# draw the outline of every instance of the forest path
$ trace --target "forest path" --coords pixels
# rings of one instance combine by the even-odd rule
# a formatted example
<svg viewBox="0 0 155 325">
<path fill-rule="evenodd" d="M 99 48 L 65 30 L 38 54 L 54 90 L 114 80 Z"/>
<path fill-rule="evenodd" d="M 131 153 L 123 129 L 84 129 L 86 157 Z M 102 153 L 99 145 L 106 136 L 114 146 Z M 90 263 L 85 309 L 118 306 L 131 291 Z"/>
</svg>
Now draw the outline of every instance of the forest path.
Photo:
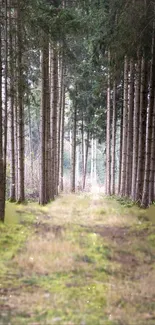
<svg viewBox="0 0 155 325">
<path fill-rule="evenodd" d="M 0 240 L 1 257 L 0 266 L 0 324 L 15 325 L 51 325 L 55 324 L 64 325 L 155 325 L 155 319 L 155 227 L 146 216 L 148 212 L 135 207 L 130 203 L 107 198 L 101 195 L 80 194 L 76 195 L 62 195 L 54 202 L 45 207 L 41 207 L 34 203 L 23 206 L 16 207 L 17 213 L 20 218 L 20 224 L 0 226 L 1 235 Z"/>
</svg>

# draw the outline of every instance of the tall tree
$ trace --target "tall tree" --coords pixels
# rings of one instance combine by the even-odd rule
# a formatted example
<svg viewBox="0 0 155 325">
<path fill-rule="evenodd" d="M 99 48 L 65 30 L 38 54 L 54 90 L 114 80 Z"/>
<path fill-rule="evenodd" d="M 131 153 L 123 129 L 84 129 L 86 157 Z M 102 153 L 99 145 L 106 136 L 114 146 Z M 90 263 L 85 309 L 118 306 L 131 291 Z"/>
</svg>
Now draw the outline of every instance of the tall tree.
<svg viewBox="0 0 155 325">
<path fill-rule="evenodd" d="M 127 120 L 128 116 L 128 59 L 129 58 L 125 57 L 124 64 L 124 94 L 123 103 L 124 101 L 123 108 L 123 126 L 122 145 L 122 156 L 121 175 L 121 185 L 120 192 L 123 197 L 125 194 L 126 173 L 126 169 L 127 151 L 127 141 L 128 119 Z"/>
<path fill-rule="evenodd" d="M 43 205 L 47 203 L 46 188 L 47 170 L 46 172 L 47 166 L 47 158 L 46 160 L 47 148 L 46 136 L 47 128 L 46 130 L 47 124 L 47 111 L 46 113 L 47 105 L 47 101 L 46 94 L 47 96 L 48 78 L 48 73 L 49 65 L 48 67 L 49 49 L 49 42 L 48 35 L 44 32 L 42 30 L 42 39 L 41 60 L 41 79 L 42 83 L 41 94 L 41 124 L 40 128 L 41 138 L 41 163 L 40 168 L 41 166 L 40 175 L 41 175 L 40 182 L 40 192 L 39 203 Z"/>
<path fill-rule="evenodd" d="M 138 157 L 138 150 L 139 132 L 139 117 L 140 99 L 140 80 L 141 64 L 141 60 L 138 56 L 138 60 L 135 69 L 136 70 L 135 75 L 135 95 L 134 104 L 133 123 L 133 152 L 132 167 L 133 165 L 132 172 L 132 182 L 131 193 L 131 197 L 135 202 L 136 196 L 136 181 L 137 175 Z"/>
<path fill-rule="evenodd" d="M 113 108 L 112 125 L 112 158 L 111 169 L 112 167 L 111 176 L 111 193 L 112 195 L 115 194 L 115 176 L 116 158 L 116 112 L 116 81 L 114 81 L 113 84 Z"/>
<path fill-rule="evenodd" d="M 62 106 L 61 119 L 60 136 L 60 191 L 63 191 L 64 187 L 64 181 L 63 183 L 64 173 L 64 133 L 65 115 L 65 97 L 65 90 L 64 77 L 63 75 L 62 88 Z M 65 75 L 65 68 L 64 66 L 63 72 Z"/>
<path fill-rule="evenodd" d="M 52 60 L 53 64 L 52 83 L 53 92 L 52 107 L 52 166 L 51 170 L 52 174 L 52 178 L 51 199 L 55 199 L 54 198 L 58 191 L 58 177 L 57 179 L 58 173 L 58 127 L 57 129 L 58 123 L 58 56 L 57 45 L 55 42 L 52 47 Z"/>
<path fill-rule="evenodd" d="M 129 83 L 129 101 L 128 116 L 128 120 L 127 139 L 127 158 L 126 180 L 125 195 L 129 197 L 131 193 L 132 179 L 131 174 L 132 176 L 132 164 L 133 146 L 133 119 L 134 101 L 134 61 L 132 57 L 130 60 Z"/>
<path fill-rule="evenodd" d="M 147 206 L 151 203 L 150 201 L 149 192 L 150 182 L 152 182 L 151 178 L 150 177 L 150 171 L 151 153 L 151 149 L 153 126 L 154 105 L 155 87 L 155 41 L 154 37 L 155 33 L 155 28 L 153 24 L 152 41 L 152 56 L 150 72 L 150 90 L 149 101 L 147 118 L 146 131 L 146 146 L 145 163 L 144 182 L 142 198 L 142 205 L 146 207 Z"/>
<path fill-rule="evenodd" d="M 140 108 L 139 129 L 139 133 L 138 154 L 138 164 L 137 169 L 136 190 L 136 201 L 141 201 L 142 197 L 143 186 L 144 178 L 145 158 L 146 135 L 146 124 L 147 116 L 148 96 L 148 65 L 144 56 L 142 57 L 141 72 L 141 77 L 140 98 Z"/>
<path fill-rule="evenodd" d="M 107 120 L 106 137 L 106 194 L 109 195 L 111 194 L 111 149 L 110 151 L 111 145 L 111 90 L 110 65 L 110 52 L 108 52 L 108 66 L 109 64 L 108 72 L 107 89 Z"/>
<path fill-rule="evenodd" d="M 23 6 L 22 0 L 18 0 L 17 5 L 17 53 L 18 73 L 18 109 L 19 113 L 18 118 L 19 118 L 18 122 L 19 126 L 18 140 L 19 144 L 19 167 L 18 165 L 19 171 L 19 193 L 18 202 L 24 202 L 25 200 L 24 178 L 24 87 L 23 66 L 23 43 L 22 22 L 22 4 Z"/>
<path fill-rule="evenodd" d="M 5 43 L 4 49 L 5 57 L 4 62 L 5 66 L 4 83 L 4 92 L 5 96 L 4 103 L 4 149 L 3 147 L 4 153 L 4 158 L 3 156 L 4 164 L 4 190 L 6 193 L 6 177 L 7 159 L 7 153 L 8 127 L 8 0 L 6 0 L 4 4 L 4 14 L 5 18 L 4 19 L 5 23 L 4 26 L 5 36 L 4 45 Z"/>
<path fill-rule="evenodd" d="M 14 47 L 15 33 L 15 28 L 13 20 L 11 14 L 11 10 L 9 10 L 9 45 L 10 49 L 9 54 L 10 58 L 9 63 L 9 72 L 10 76 L 9 80 L 10 88 L 10 116 L 11 140 L 11 159 L 10 174 L 11 178 L 10 183 L 10 201 L 14 202 L 15 200 L 16 202 L 16 188 L 15 183 L 16 185 L 15 168 L 15 119 L 15 71 L 15 57 L 14 53 L 15 49 Z M 12 30 L 11 26 L 13 26 Z"/>
<path fill-rule="evenodd" d="M 71 165 L 72 163 L 71 172 L 71 192 L 75 192 L 76 188 L 76 178 L 75 180 L 76 172 L 76 141 L 77 125 L 77 115 L 76 98 L 74 101 L 73 115 L 73 119 L 72 136 L 72 160 Z M 76 89 L 76 93 L 77 95 L 77 91 Z"/>
<path fill-rule="evenodd" d="M 2 21 L 0 21 L 0 221 L 4 221 L 4 215 L 5 199 L 4 192 L 5 194 L 4 187 L 4 181 L 3 156 L 3 149 L 2 132 L 2 25 Z M 2 13 L 1 10 L 3 8 L 0 8 L 0 18 Z"/>
</svg>

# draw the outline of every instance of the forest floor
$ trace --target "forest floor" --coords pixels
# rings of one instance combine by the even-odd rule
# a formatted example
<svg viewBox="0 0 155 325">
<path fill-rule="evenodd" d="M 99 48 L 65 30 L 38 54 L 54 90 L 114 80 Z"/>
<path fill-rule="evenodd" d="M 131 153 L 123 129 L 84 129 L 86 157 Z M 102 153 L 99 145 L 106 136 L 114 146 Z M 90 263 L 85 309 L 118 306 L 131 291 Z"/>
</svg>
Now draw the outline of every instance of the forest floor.
<svg viewBox="0 0 155 325">
<path fill-rule="evenodd" d="M 80 195 L 67 195 L 61 196 L 54 202 L 45 207 L 41 207 L 34 203 L 23 205 L 7 204 L 5 225 L 0 225 L 0 325 L 116 325 L 155 325 L 155 206 L 148 210 L 141 210 L 129 202 L 119 201 L 114 198 L 110 199 L 100 195 L 78 194 Z M 14 218 L 14 225 L 10 218 Z"/>
</svg>

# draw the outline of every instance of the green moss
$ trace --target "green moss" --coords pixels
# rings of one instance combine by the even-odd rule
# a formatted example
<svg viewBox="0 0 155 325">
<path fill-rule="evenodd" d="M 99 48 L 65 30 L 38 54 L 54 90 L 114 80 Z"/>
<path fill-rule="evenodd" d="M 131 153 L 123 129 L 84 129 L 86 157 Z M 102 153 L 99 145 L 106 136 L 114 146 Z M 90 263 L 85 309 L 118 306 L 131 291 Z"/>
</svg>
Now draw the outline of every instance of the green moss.
<svg viewBox="0 0 155 325">
<path fill-rule="evenodd" d="M 5 225 L 13 225 L 23 223 L 30 223 L 31 225 L 32 221 L 33 223 L 34 217 L 32 213 L 30 209 L 30 212 L 29 209 L 27 205 L 23 204 L 17 205 L 19 204 L 14 203 L 10 203 L 9 201 L 6 202 L 5 215 Z"/>
<path fill-rule="evenodd" d="M 0 224 L 0 276 L 4 278 L 5 276 L 5 282 L 6 284 L 10 283 L 9 279 L 7 275 L 11 273 L 15 274 L 19 272 L 19 270 L 16 270 L 13 264 L 13 259 L 16 255 L 23 247 L 26 240 L 28 236 L 32 233 L 32 229 L 29 229 L 31 228 L 27 226 L 27 224 L 31 225 L 33 220 L 34 219 L 32 215 L 27 216 L 25 211 L 23 215 L 22 213 L 22 218 L 19 218 L 19 215 L 17 211 L 16 204 L 14 204 L 7 202 L 6 207 L 6 215 L 5 224 Z M 14 283 L 15 281 L 16 283 L 16 277 L 15 279 Z"/>
<path fill-rule="evenodd" d="M 147 238 L 151 246 L 155 247 L 155 234 L 152 234 L 147 237 Z"/>
<path fill-rule="evenodd" d="M 103 208 L 98 208 L 100 209 L 96 209 L 95 213 L 97 214 L 95 215 L 102 216 L 106 214 L 106 210 Z"/>
</svg>

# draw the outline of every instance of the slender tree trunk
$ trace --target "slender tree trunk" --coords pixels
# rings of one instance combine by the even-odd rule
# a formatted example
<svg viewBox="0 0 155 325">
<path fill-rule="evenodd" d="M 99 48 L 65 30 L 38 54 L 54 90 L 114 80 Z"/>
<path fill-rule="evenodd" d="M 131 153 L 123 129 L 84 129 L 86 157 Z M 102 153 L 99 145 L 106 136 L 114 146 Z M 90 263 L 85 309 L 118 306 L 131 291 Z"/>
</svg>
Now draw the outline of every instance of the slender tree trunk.
<svg viewBox="0 0 155 325">
<path fill-rule="evenodd" d="M 61 123 L 61 141 L 60 139 L 61 145 L 61 150 L 60 159 L 61 163 L 60 168 L 60 190 L 63 191 L 64 186 L 63 182 L 64 166 L 64 127 L 65 111 L 65 86 L 63 82 L 62 89 L 62 106 Z"/>
<path fill-rule="evenodd" d="M 86 144 L 85 159 L 84 171 L 83 186 L 83 190 L 85 190 L 86 183 L 87 169 L 88 159 L 89 147 L 89 143 L 90 133 L 91 132 L 87 131 L 87 139 Z"/>
<path fill-rule="evenodd" d="M 19 180 L 18 174 L 19 164 L 18 153 L 19 155 L 18 142 L 18 134 L 19 130 L 18 125 L 18 119 L 19 121 L 18 116 L 18 88 L 16 84 L 15 104 L 15 127 L 14 125 L 15 133 L 15 167 L 16 165 L 15 172 L 15 186 L 16 200 L 19 196 L 19 185 L 18 178 Z"/>
<path fill-rule="evenodd" d="M 85 167 L 84 164 L 85 152 L 84 148 L 85 150 L 84 141 L 85 143 L 84 128 L 84 123 L 83 114 L 83 110 L 82 112 L 82 116 L 81 131 L 81 142 L 82 158 L 82 183 L 83 184 L 84 184 L 84 176 L 85 170 L 84 172 Z M 82 185 L 82 189 L 83 187 L 83 185 Z"/>
<path fill-rule="evenodd" d="M 116 81 L 114 81 L 113 86 L 113 109 L 112 126 L 112 161 L 111 166 L 112 170 L 111 175 L 111 193 L 112 195 L 115 194 L 115 170 L 116 162 L 115 158 L 116 152 Z"/>
<path fill-rule="evenodd" d="M 122 157 L 121 176 L 121 186 L 120 190 L 121 196 L 125 196 L 125 192 L 126 176 L 126 170 L 127 152 L 127 139 L 128 121 L 128 61 L 127 57 L 125 57 L 124 68 L 124 96 L 123 115 L 123 126 L 122 145 Z"/>
<path fill-rule="evenodd" d="M 72 162 L 71 179 L 71 192 L 75 192 L 76 187 L 75 176 L 76 172 L 75 174 L 76 164 L 76 138 L 77 122 L 76 123 L 77 116 L 77 112 L 76 103 L 74 103 L 74 107 L 73 122 L 72 139 Z"/>
<path fill-rule="evenodd" d="M 94 143 L 94 182 L 96 186 L 97 180 L 97 141 L 95 138 Z"/>
<path fill-rule="evenodd" d="M 126 177 L 126 181 L 125 196 L 129 196 L 128 197 L 131 195 L 132 177 L 131 179 L 132 171 L 132 164 L 133 146 L 133 120 L 134 102 L 134 62 L 132 58 L 130 61 L 130 65 L 129 90 L 129 101 L 128 120 L 127 141 L 127 164 Z"/>
<path fill-rule="evenodd" d="M 76 147 L 76 172 L 75 177 L 77 184 L 78 192 L 80 189 L 80 147 L 79 143 Z"/>
<path fill-rule="evenodd" d="M 45 104 L 45 203 L 48 203 L 50 200 L 50 184 L 51 186 L 49 179 L 49 170 L 51 163 L 51 147 L 50 136 L 51 132 L 50 127 L 51 114 L 50 109 L 50 98 L 49 79 L 49 38 L 47 34 L 46 35 L 46 42 L 44 50 L 45 50 L 45 56 L 46 58 L 44 64 L 45 80 L 44 96 L 46 97 L 44 98 Z"/>
<path fill-rule="evenodd" d="M 94 180 L 94 139 L 92 135 L 91 144 L 91 186 L 93 186 Z"/>
<path fill-rule="evenodd" d="M 29 127 L 29 139 L 30 147 L 29 145 L 30 155 L 30 160 L 31 176 L 31 185 L 33 188 L 34 184 L 34 175 L 33 160 L 33 155 L 32 140 L 32 130 L 31 117 L 31 113 L 29 101 L 29 97 L 28 100 L 28 117 L 29 123 L 28 121 Z"/>
<path fill-rule="evenodd" d="M 4 217 L 5 203 L 5 199 L 4 195 L 5 191 L 4 190 L 4 181 L 3 158 L 3 149 L 2 132 L 2 55 L 1 50 L 2 46 L 1 31 L 1 20 L 0 22 L 0 221 L 4 222 Z M 0 15 L 2 14 L 1 11 L 1 7 L 0 10 Z"/>
<path fill-rule="evenodd" d="M 52 45 L 50 42 L 49 47 L 49 86 L 50 104 L 50 145 L 49 143 L 50 155 L 49 159 L 48 174 L 49 174 L 48 179 L 49 188 L 50 200 L 52 200 L 53 196 L 53 185 L 52 180 L 53 182 L 52 176 L 53 178 L 52 169 L 52 121 L 53 103 L 53 52 Z"/>
<path fill-rule="evenodd" d="M 11 177 L 10 184 L 10 200 L 11 202 L 15 202 L 16 200 L 16 186 L 15 167 L 15 132 L 14 128 L 15 124 L 14 114 L 15 104 L 15 89 L 14 85 L 15 77 L 15 72 L 14 70 L 15 66 L 13 48 L 13 37 L 11 27 L 12 23 L 13 23 L 11 19 L 11 11 L 9 14 L 9 24 L 10 28 L 9 33 L 10 53 L 9 67 L 10 69 L 10 117 L 11 121 L 10 125 L 11 129 L 11 160 L 10 173 Z"/>
<path fill-rule="evenodd" d="M 41 143 L 41 163 L 40 168 L 41 166 L 40 175 L 40 190 L 39 203 L 44 206 L 47 202 L 46 201 L 46 146 L 45 148 L 46 142 L 46 86 L 47 68 L 46 63 L 48 48 L 48 39 L 46 34 L 42 32 L 42 42 L 41 61 L 41 78 L 42 82 L 41 93 L 42 93 L 41 98 L 41 120 L 40 131 L 41 137 L 40 135 Z"/>
<path fill-rule="evenodd" d="M 152 203 L 154 200 L 154 185 L 155 169 L 155 89 L 154 91 L 154 106 L 152 118 L 152 131 L 151 148 L 151 154 L 150 167 L 149 184 L 149 203 Z"/>
<path fill-rule="evenodd" d="M 122 153 L 123 137 L 123 100 L 122 102 L 121 113 L 120 124 L 120 128 L 119 126 L 120 132 L 120 140 L 119 155 L 119 169 L 118 184 L 118 194 L 120 194 L 121 184 L 121 180 L 122 174 L 121 170 L 122 164 L 122 158 L 123 154 Z"/>
<path fill-rule="evenodd" d="M 142 58 L 141 71 L 141 80 L 140 101 L 140 109 L 139 130 L 139 134 L 138 155 L 138 163 L 137 170 L 136 191 L 136 201 L 140 200 L 141 202 L 142 196 L 143 185 L 144 179 L 145 157 L 146 134 L 146 124 L 147 116 L 148 96 L 148 66 L 144 57 Z"/>
<path fill-rule="evenodd" d="M 107 120 L 106 137 L 106 193 L 107 195 L 111 195 L 111 149 L 110 151 L 111 147 L 111 103 L 110 96 L 111 98 L 110 92 L 111 94 L 110 85 L 110 73 L 108 70 L 108 77 L 107 94 Z M 110 66 L 110 54 L 108 54 L 108 58 L 109 64 Z"/>
<path fill-rule="evenodd" d="M 139 57 L 136 65 L 135 72 L 136 73 L 135 80 L 135 98 L 134 103 L 133 128 L 133 150 L 132 167 L 133 165 L 132 174 L 132 180 L 131 197 L 134 202 L 136 199 L 136 182 L 137 174 L 138 156 L 138 150 L 139 132 L 139 117 L 140 99 L 140 79 L 141 65 L 141 61 Z"/>
<path fill-rule="evenodd" d="M 19 110 L 18 103 L 18 47 L 17 28 L 17 20 L 15 23 L 15 27 L 14 44 L 13 43 L 14 51 L 14 57 L 15 63 L 14 76 L 15 80 L 14 89 L 15 90 L 14 97 L 14 123 L 15 139 L 14 143 L 15 147 L 15 185 L 16 201 L 19 197 L 19 177 L 18 173 L 19 169 L 19 161 L 18 157 L 19 153 L 19 145 L 18 141 L 19 135 L 18 137 L 19 131 L 19 118 L 18 114 Z"/>
<path fill-rule="evenodd" d="M 5 47 L 4 45 L 5 53 L 5 73 L 4 80 L 5 78 L 4 87 L 5 98 L 4 103 L 4 149 L 4 155 L 3 159 L 4 171 L 4 197 L 6 194 L 6 176 L 7 158 L 7 147 L 8 129 L 8 16 L 7 12 L 8 8 L 8 2 L 9 1 L 5 0 L 5 22 L 4 26 L 5 30 Z"/>
<path fill-rule="evenodd" d="M 150 172 L 151 154 L 152 133 L 153 125 L 153 118 L 152 120 L 154 106 L 155 86 L 155 41 L 154 37 L 155 33 L 155 29 L 153 25 L 152 45 L 152 59 L 151 63 L 150 82 L 150 92 L 148 110 L 147 118 L 146 135 L 146 147 L 145 164 L 144 183 L 143 187 L 142 202 L 142 206 L 146 207 L 151 203 L 150 200 L 149 196 L 150 180 Z"/>
<path fill-rule="evenodd" d="M 19 135 L 18 133 L 19 139 L 19 195 L 18 202 L 24 202 L 25 200 L 24 178 L 24 107 L 23 103 L 24 91 L 23 68 L 22 52 L 23 50 L 22 46 L 23 42 L 22 35 L 22 27 L 21 6 L 21 0 L 18 0 L 18 5 L 17 12 L 18 10 L 17 28 L 18 56 L 17 54 L 18 66 L 18 95 L 19 123 Z"/>
<path fill-rule="evenodd" d="M 57 147 L 57 116 L 58 96 L 57 92 L 58 88 L 58 64 L 57 49 L 53 47 L 53 54 L 52 52 L 53 58 L 53 82 L 53 92 L 52 111 L 52 197 L 50 198 L 54 199 L 54 198 L 57 193 L 57 185 L 58 187 L 57 180 L 57 170 L 58 166 Z"/>
<path fill-rule="evenodd" d="M 60 168 L 61 170 L 61 125 L 62 119 L 63 101 L 63 87 L 64 69 L 63 62 L 63 58 L 62 56 L 61 58 L 59 54 L 59 68 L 60 79 L 59 88 L 60 86 L 59 95 L 59 102 L 58 119 L 58 177 L 58 185 L 60 185 L 61 173 Z"/>
</svg>

